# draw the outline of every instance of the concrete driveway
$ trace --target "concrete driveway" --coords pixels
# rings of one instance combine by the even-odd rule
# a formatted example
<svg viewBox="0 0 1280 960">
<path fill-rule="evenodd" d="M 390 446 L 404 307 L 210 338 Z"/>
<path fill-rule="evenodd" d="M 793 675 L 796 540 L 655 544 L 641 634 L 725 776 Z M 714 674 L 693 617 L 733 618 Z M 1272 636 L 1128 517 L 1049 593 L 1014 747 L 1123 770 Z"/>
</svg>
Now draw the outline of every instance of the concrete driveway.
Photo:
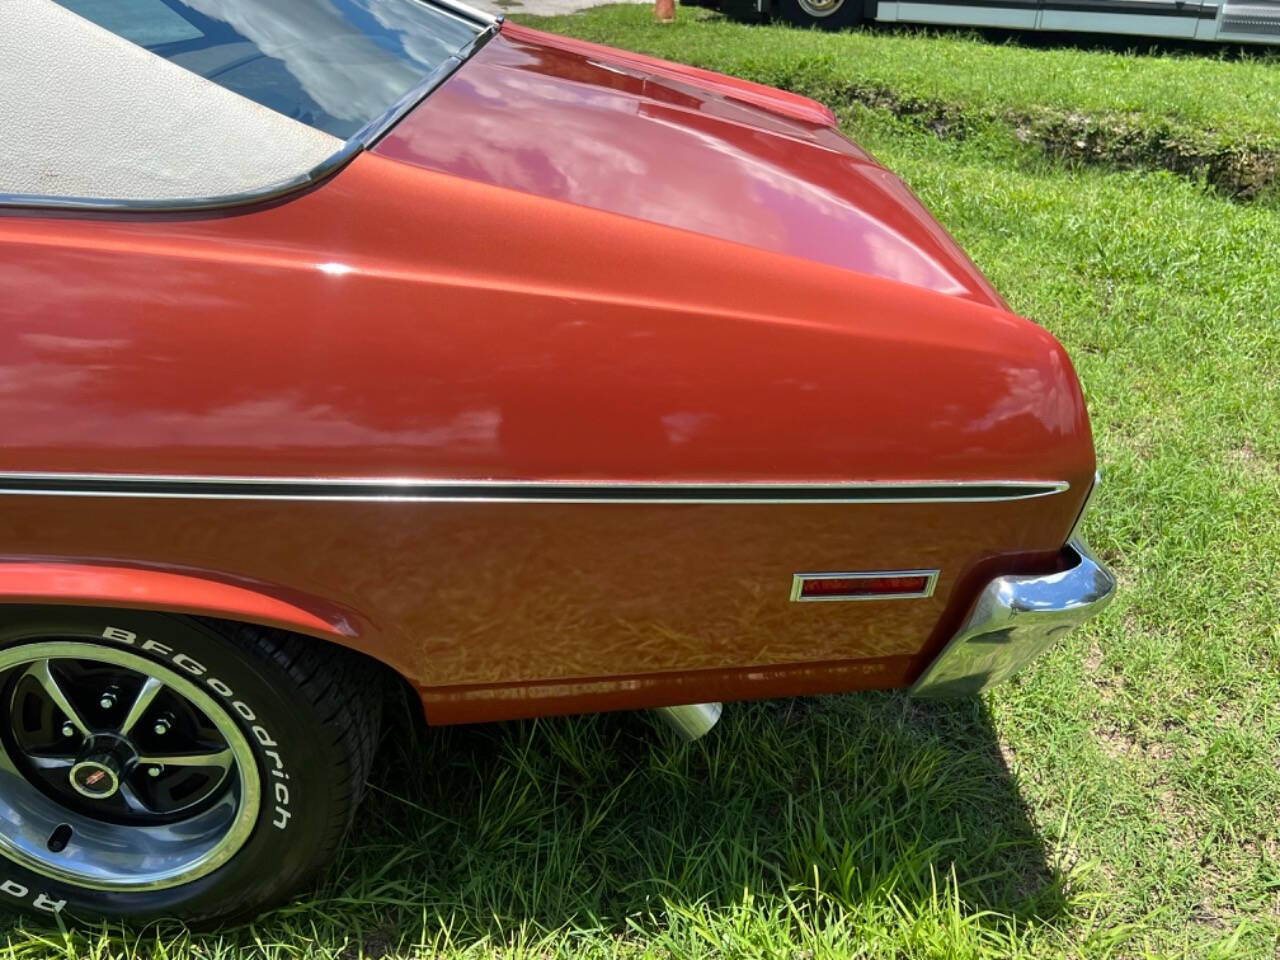
<svg viewBox="0 0 1280 960">
<path fill-rule="evenodd" d="M 617 2 L 652 3 L 652 0 L 466 0 L 469 4 L 494 14 L 514 14 L 523 13 L 541 15 L 550 15 L 567 14 L 598 5 L 602 2 Z"/>
</svg>

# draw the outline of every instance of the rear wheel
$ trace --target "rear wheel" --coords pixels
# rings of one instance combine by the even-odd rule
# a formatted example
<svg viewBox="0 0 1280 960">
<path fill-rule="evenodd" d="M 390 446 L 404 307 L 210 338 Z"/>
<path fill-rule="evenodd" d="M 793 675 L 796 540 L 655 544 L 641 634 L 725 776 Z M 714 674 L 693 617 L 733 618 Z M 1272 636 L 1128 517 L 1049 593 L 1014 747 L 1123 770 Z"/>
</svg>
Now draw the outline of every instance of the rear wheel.
<svg viewBox="0 0 1280 960">
<path fill-rule="evenodd" d="M 778 0 L 777 9 L 781 18 L 793 25 L 803 27 L 816 27 L 826 30 L 838 30 L 857 25 L 863 21 L 863 0 Z"/>
<path fill-rule="evenodd" d="M 141 919 L 162 916 L 197 922 L 244 916 L 288 895 L 332 855 L 352 817 L 372 758 L 380 705 L 378 670 L 352 653 L 287 634 L 150 612 L 7 607 L 0 617 L 0 899 L 26 910 L 73 917 Z"/>
</svg>

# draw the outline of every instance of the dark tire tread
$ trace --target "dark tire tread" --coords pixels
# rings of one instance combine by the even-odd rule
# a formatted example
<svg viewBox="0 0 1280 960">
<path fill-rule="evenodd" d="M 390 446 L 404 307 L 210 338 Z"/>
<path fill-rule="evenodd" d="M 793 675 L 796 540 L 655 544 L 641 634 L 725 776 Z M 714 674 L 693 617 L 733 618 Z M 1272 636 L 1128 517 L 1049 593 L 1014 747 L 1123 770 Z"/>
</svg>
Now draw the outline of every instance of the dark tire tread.
<svg viewBox="0 0 1280 960">
<path fill-rule="evenodd" d="M 312 853 L 305 868 L 290 877 L 281 877 L 281 892 L 277 902 L 332 860 L 352 822 L 363 795 L 379 739 L 382 705 L 388 686 L 384 668 L 350 651 L 281 630 L 196 617 L 197 621 L 254 659 L 271 663 L 284 672 L 300 694 L 314 706 L 320 724 L 314 735 L 332 743 L 333 768 L 328 773 L 328 781 L 341 801 L 335 804 L 329 825 L 307 839 Z M 256 898 L 253 903 L 219 904 L 207 916 L 223 922 L 258 914 L 267 904 Z M 199 924 L 201 916 L 188 918 Z"/>
</svg>

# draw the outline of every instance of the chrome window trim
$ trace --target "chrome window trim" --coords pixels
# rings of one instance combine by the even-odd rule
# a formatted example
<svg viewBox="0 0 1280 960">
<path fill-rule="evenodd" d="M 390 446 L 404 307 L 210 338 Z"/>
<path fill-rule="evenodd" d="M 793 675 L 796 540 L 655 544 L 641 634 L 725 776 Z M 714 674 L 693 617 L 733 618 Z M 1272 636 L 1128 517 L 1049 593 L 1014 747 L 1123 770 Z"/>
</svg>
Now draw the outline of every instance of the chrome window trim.
<svg viewBox="0 0 1280 960">
<path fill-rule="evenodd" d="M 461 18 L 471 20 L 485 28 L 457 53 L 441 63 L 398 101 L 359 130 L 337 150 L 318 165 L 298 176 L 253 190 L 213 196 L 154 200 L 80 197 L 63 197 L 29 194 L 0 193 L 0 209 L 25 209 L 136 213 L 184 212 L 247 206 L 280 198 L 324 181 L 344 167 L 363 150 L 371 148 L 381 137 L 447 79 L 477 50 L 490 40 L 499 30 L 502 20 L 451 0 L 429 0 L 433 4 Z"/>
<path fill-rule="evenodd" d="M 797 573 L 793 575 L 792 588 L 790 598 L 791 602 L 841 602 L 929 598 L 933 594 L 940 573 L 940 569 L 915 569 L 907 570 L 806 573 Z M 838 579 L 849 580 L 908 577 L 927 577 L 924 590 L 916 592 L 907 592 L 805 597 L 800 594 L 806 582 Z"/>
<path fill-rule="evenodd" d="M 424 1 L 443 8 L 485 26 L 495 26 L 501 23 L 505 17 L 501 15 L 494 15 L 458 0 L 426 0 Z"/>
<path fill-rule="evenodd" d="M 261 477 L 1 472 L 0 495 L 120 497 L 178 499 L 405 502 L 649 503 L 690 504 L 997 502 L 1052 496 L 1069 489 L 1069 483 L 1057 481 L 965 481 L 810 483 L 603 482 L 393 478 Z"/>
<path fill-rule="evenodd" d="M 290 194 L 326 179 L 350 162 L 365 146 L 353 138 L 319 164 L 304 174 L 251 191 L 207 197 L 158 200 L 72 197 L 57 197 L 41 195 L 0 193 L 0 208 L 135 213 L 185 212 L 243 206 L 269 201 Z"/>
</svg>

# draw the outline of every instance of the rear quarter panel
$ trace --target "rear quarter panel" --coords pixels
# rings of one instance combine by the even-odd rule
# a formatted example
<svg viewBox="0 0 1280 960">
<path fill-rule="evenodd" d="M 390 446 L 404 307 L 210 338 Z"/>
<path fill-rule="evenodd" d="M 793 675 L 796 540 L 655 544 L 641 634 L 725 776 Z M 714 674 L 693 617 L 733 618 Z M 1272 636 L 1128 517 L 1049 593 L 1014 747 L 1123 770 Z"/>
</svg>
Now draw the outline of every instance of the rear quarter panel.
<svg viewBox="0 0 1280 960">
<path fill-rule="evenodd" d="M 1037 499 L 962 503 L 767 504 L 344 502 L 0 495 L 0 548 L 11 563 L 61 562 L 173 573 L 246 587 L 315 615 L 314 633 L 384 660 L 418 687 L 435 722 L 907 684 L 967 607 L 984 576 L 1052 562 L 1077 513 L 1094 467 L 1087 418 L 1068 358 L 1047 332 L 996 309 L 731 243 L 449 177 L 364 154 L 322 188 L 249 212 L 143 218 L 4 215 L 0 222 L 0 472 L 732 484 L 1047 481 L 1071 484 L 1066 492 Z M 940 568 L 935 595 L 919 600 L 800 604 L 788 600 L 796 571 Z M 133 603 L 206 613 L 153 595 Z"/>
</svg>

